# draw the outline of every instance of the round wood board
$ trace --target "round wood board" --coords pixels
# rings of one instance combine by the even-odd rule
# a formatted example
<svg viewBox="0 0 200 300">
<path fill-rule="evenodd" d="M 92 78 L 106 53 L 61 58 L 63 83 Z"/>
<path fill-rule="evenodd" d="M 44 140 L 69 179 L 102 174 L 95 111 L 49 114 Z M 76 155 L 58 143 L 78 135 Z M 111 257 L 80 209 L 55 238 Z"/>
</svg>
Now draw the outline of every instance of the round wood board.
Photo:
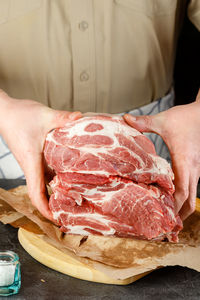
<svg viewBox="0 0 200 300">
<path fill-rule="evenodd" d="M 69 255 L 56 248 L 45 241 L 38 235 L 21 228 L 18 231 L 18 238 L 20 243 L 25 250 L 35 259 L 46 266 L 62 273 L 79 279 L 96 282 L 107 284 L 126 285 L 131 283 L 150 273 L 151 272 L 146 272 L 123 280 L 119 280 L 113 279 L 109 277 L 105 274 L 75 259 Z"/>
</svg>

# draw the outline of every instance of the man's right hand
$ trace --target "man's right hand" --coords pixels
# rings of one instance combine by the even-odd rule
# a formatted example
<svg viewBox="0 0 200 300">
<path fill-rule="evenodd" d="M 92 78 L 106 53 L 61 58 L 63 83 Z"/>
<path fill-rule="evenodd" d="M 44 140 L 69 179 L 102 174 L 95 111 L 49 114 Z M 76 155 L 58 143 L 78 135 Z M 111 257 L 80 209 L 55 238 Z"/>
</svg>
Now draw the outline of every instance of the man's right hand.
<svg viewBox="0 0 200 300">
<path fill-rule="evenodd" d="M 1 134 L 23 170 L 26 178 L 29 195 L 33 205 L 40 211 L 43 216 L 53 221 L 52 213 L 50 212 L 46 193 L 44 173 L 43 148 L 47 133 L 53 129 L 64 126 L 69 121 L 76 120 L 82 116 L 80 112 L 72 112 L 54 110 L 32 100 L 19 100 L 11 98 L 0 89 L 0 101 L 1 105 L 0 118 L 0 134 Z"/>
</svg>

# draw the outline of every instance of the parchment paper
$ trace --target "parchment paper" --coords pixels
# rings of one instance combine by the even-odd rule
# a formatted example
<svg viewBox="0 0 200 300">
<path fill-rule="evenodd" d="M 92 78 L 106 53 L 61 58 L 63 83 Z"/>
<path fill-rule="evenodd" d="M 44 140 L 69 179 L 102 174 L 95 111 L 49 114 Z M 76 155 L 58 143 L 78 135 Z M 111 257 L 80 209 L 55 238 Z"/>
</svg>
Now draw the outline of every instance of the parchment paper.
<svg viewBox="0 0 200 300">
<path fill-rule="evenodd" d="M 32 205 L 27 193 L 27 186 L 21 186 L 10 191 L 0 189 L 0 221 L 5 224 L 10 224 L 15 227 L 20 227 L 40 235 L 42 238 L 59 249 L 71 255 L 84 263 L 89 265 L 103 272 L 114 279 L 124 279 L 156 268 L 161 266 L 176 265 L 185 266 L 200 271 L 200 215 L 197 211 L 185 222 L 184 229 L 179 235 L 179 243 L 159 242 L 153 242 L 126 238 L 108 237 L 93 235 L 88 237 L 79 235 L 67 235 L 62 233 L 59 228 L 42 216 Z"/>
</svg>

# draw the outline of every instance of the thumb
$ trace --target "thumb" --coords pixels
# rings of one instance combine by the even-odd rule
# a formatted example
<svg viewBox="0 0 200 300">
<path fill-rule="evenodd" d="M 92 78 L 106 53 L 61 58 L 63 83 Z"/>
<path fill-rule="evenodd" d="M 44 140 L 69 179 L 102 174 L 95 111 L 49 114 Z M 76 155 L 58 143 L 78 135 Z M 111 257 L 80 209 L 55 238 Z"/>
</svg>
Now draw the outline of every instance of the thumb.
<svg viewBox="0 0 200 300">
<path fill-rule="evenodd" d="M 149 116 L 151 115 L 137 116 L 133 116 L 129 114 L 125 114 L 124 116 L 124 120 L 131 126 L 141 132 L 151 132 L 159 134 L 161 133 L 162 123 L 163 116 L 162 113 L 160 113 L 155 115 Z"/>
<path fill-rule="evenodd" d="M 53 118 L 51 123 L 50 124 L 51 127 L 50 130 L 55 129 L 53 128 L 63 127 L 67 122 L 76 120 L 82 117 L 82 113 L 78 111 L 74 112 L 62 111 L 57 110 L 53 110 Z"/>
</svg>

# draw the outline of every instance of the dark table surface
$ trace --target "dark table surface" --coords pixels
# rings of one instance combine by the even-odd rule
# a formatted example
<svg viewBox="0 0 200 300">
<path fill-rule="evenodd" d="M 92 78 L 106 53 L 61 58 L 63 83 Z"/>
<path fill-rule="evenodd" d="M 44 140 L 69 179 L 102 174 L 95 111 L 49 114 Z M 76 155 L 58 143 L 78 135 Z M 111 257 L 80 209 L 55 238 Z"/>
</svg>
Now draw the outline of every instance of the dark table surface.
<svg viewBox="0 0 200 300">
<path fill-rule="evenodd" d="M 176 299 L 182 299 L 193 300 L 200 299 L 200 273 L 186 268 L 178 267 L 168 267 L 161 269 L 155 271 L 143 278 L 127 286 L 107 285 L 80 280 L 60 273 L 56 271 L 49 269 L 33 259 L 21 246 L 18 241 L 17 234 L 17 229 L 13 228 L 9 225 L 4 225 L 0 222 L 0 250 L 12 250 L 19 254 L 21 264 L 22 282 L 22 286 L 18 295 L 7 297 L 14 300 L 35 299 L 61 300 L 64 299 L 77 299 L 86 300 L 100 299 L 104 300 L 113 299 L 131 299 L 138 300 L 149 299 L 160 300 L 167 299 L 171 300 Z M 0 180 L 0 187 L 8 189 L 26 182 L 19 180 Z M 7 299 L 4 297 L 0 297 L 0 299 Z"/>
</svg>

